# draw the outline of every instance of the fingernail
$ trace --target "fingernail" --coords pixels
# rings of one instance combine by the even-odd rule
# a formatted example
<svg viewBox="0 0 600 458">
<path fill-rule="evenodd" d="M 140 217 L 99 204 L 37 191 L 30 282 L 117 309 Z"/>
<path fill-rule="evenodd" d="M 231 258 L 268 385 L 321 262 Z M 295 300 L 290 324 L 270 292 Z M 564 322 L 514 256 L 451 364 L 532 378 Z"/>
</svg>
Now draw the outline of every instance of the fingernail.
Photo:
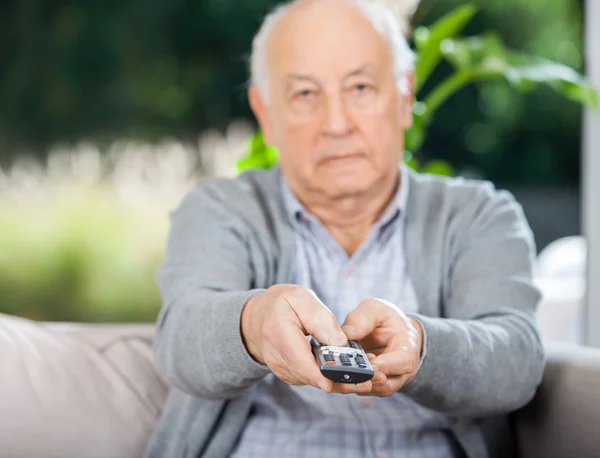
<svg viewBox="0 0 600 458">
<path fill-rule="evenodd" d="M 328 339 L 331 343 L 331 345 L 343 345 L 347 342 L 347 338 L 345 334 L 341 332 L 335 334 Z"/>
</svg>

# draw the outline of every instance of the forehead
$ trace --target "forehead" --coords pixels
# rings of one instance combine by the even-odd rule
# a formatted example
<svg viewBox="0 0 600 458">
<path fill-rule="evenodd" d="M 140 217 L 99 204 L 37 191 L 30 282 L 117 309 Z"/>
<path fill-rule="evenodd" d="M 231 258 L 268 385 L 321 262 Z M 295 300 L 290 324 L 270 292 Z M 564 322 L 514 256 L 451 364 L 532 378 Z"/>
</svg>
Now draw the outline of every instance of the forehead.
<svg viewBox="0 0 600 458">
<path fill-rule="evenodd" d="M 295 73 L 307 74 L 318 77 L 340 76 L 368 64 L 376 70 L 391 67 L 391 56 L 387 41 L 360 10 L 347 2 L 331 0 L 301 2 L 291 8 L 274 29 L 269 42 L 267 55 L 269 71 L 274 77 Z"/>
</svg>

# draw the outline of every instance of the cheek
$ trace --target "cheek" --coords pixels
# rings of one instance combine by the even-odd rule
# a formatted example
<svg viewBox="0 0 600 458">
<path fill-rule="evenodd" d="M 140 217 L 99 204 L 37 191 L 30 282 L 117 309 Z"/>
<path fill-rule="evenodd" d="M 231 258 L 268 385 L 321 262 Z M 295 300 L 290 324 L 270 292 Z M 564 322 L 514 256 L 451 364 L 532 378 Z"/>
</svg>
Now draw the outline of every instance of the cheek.
<svg viewBox="0 0 600 458">
<path fill-rule="evenodd" d="M 311 136 L 312 128 L 311 124 L 308 120 L 304 119 L 299 119 L 296 117 L 293 117 L 282 123 L 283 133 L 286 139 L 291 143 L 295 143 L 299 141 L 307 141 Z"/>
<path fill-rule="evenodd" d="M 404 141 L 404 130 L 399 110 L 395 107 L 391 106 L 387 106 L 378 112 L 363 118 L 361 130 L 376 161 L 385 164 L 397 159 L 402 152 Z"/>
<path fill-rule="evenodd" d="M 300 169 L 305 170 L 312 168 L 318 157 L 318 143 L 320 130 L 318 124 L 313 120 L 305 119 L 301 119 L 297 117 L 288 117 L 280 122 L 279 121 L 276 135 L 279 149 L 286 152 L 281 155 L 281 161 Z"/>
</svg>

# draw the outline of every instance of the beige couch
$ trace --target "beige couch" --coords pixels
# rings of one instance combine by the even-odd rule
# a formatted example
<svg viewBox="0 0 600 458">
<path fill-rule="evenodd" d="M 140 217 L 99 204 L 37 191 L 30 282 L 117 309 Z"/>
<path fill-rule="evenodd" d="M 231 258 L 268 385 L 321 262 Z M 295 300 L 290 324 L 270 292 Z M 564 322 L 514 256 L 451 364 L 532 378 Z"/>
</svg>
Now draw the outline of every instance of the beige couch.
<svg viewBox="0 0 600 458">
<path fill-rule="evenodd" d="M 154 369 L 151 347 L 153 329 L 152 325 L 99 325 L 38 323 L 0 314 L 0 458 L 140 458 L 167 393 L 167 386 Z M 521 457 L 600 457 L 600 351 L 580 347 L 549 345 L 549 361 L 543 385 L 534 401 L 514 417 Z"/>
</svg>

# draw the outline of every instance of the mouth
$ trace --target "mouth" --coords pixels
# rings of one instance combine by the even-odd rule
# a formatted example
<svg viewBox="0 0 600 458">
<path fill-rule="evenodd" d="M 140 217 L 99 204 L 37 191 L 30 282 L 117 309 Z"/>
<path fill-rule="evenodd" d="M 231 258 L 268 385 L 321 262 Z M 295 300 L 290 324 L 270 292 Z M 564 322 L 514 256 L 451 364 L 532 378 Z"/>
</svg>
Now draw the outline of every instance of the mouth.
<svg viewBox="0 0 600 458">
<path fill-rule="evenodd" d="M 363 158 L 365 156 L 361 153 L 335 153 L 337 154 L 332 154 L 325 157 L 320 161 L 323 164 L 333 163 L 351 160 Z"/>
</svg>

